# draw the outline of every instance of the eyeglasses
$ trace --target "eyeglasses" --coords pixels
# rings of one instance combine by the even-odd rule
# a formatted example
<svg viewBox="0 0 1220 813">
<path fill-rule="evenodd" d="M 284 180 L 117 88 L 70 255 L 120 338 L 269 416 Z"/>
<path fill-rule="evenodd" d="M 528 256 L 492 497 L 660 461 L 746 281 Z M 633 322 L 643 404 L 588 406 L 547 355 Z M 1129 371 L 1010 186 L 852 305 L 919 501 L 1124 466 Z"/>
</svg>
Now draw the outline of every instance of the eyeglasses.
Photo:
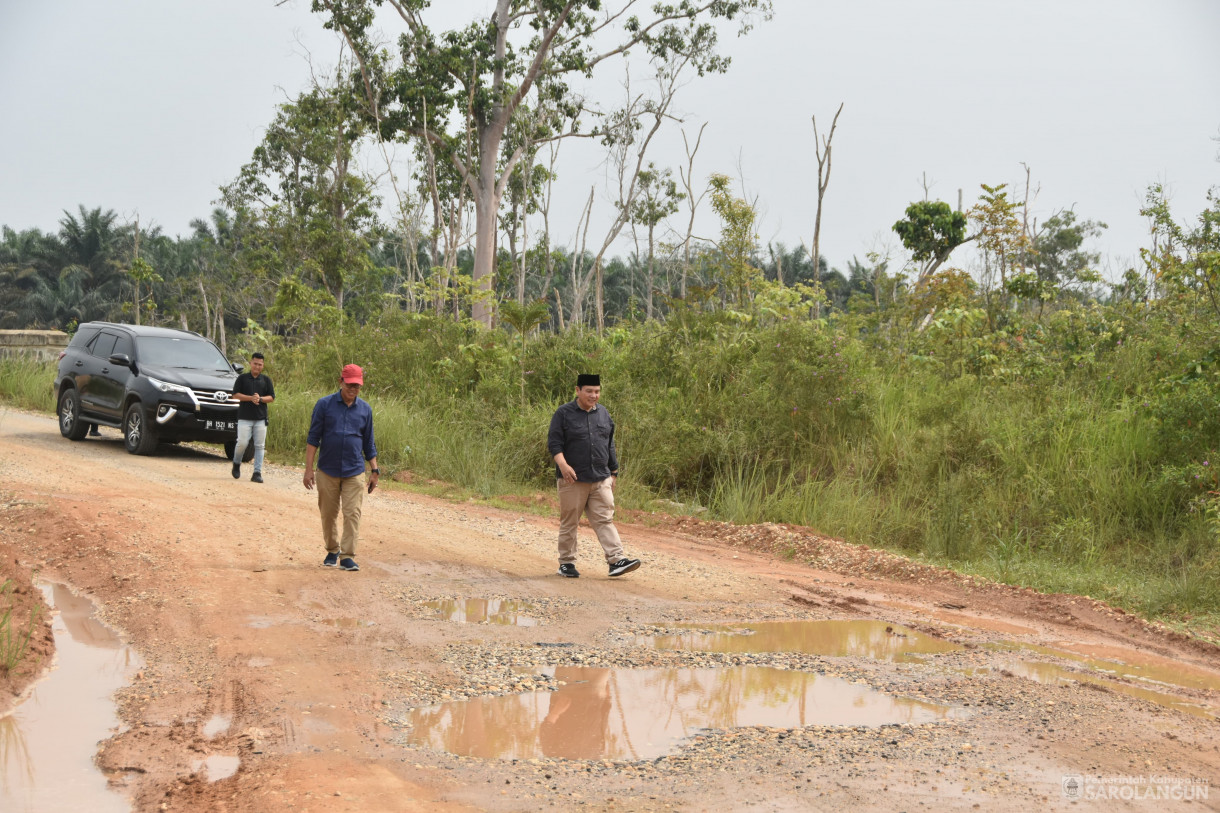
<svg viewBox="0 0 1220 813">
<path fill-rule="evenodd" d="M 357 383 L 353 383 L 343 382 L 341 386 L 346 389 L 353 389 L 357 390 L 361 388 L 363 384 Z"/>
</svg>

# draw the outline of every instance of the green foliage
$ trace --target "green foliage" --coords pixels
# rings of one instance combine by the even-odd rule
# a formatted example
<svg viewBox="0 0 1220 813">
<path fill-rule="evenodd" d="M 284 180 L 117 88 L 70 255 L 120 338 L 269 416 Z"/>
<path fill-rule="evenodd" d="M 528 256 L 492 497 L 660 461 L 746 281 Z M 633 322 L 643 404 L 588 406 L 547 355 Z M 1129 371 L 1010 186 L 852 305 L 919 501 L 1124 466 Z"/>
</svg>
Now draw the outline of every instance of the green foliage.
<svg viewBox="0 0 1220 813">
<path fill-rule="evenodd" d="M 740 306 L 747 305 L 755 288 L 762 278 L 762 271 L 751 262 L 759 240 L 754 230 L 757 215 L 753 208 L 747 201 L 733 196 L 730 191 L 731 179 L 724 175 L 716 174 L 710 178 L 710 196 L 713 209 L 721 219 L 721 236 L 716 246 L 719 250 L 718 279 L 735 298 L 735 302 Z"/>
<path fill-rule="evenodd" d="M 966 216 L 960 212 L 953 211 L 949 204 L 941 201 L 921 201 L 912 203 L 906 210 L 906 218 L 895 223 L 892 228 L 912 255 L 914 260 L 924 264 L 918 275 L 921 278 L 931 273 L 948 258 L 951 252 L 965 241 Z"/>
</svg>

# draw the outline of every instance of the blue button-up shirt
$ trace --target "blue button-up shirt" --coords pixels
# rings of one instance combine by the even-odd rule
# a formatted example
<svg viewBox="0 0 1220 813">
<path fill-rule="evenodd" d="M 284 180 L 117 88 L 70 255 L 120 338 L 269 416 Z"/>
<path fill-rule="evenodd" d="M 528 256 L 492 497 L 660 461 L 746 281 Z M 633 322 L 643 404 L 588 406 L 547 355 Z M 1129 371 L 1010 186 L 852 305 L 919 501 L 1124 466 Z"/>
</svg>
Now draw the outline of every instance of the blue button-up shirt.
<svg viewBox="0 0 1220 813">
<path fill-rule="evenodd" d="M 358 397 L 350 407 L 343 401 L 340 391 L 317 400 L 312 414 L 307 443 L 319 449 L 316 468 L 332 477 L 352 477 L 365 473 L 365 460 L 371 460 L 377 456 L 374 438 L 372 409 L 368 403 Z"/>
</svg>

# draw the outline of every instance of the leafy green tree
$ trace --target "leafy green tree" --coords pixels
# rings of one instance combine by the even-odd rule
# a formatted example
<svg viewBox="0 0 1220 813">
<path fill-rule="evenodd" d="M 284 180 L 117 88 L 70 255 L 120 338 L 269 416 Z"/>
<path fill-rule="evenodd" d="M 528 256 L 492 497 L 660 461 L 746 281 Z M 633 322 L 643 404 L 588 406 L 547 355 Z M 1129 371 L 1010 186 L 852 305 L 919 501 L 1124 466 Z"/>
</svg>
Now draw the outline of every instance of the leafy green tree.
<svg viewBox="0 0 1220 813">
<path fill-rule="evenodd" d="M 355 170 L 354 151 L 363 131 L 357 99 L 341 78 L 335 87 L 317 87 L 282 106 L 249 163 L 243 168 L 237 180 L 223 190 L 226 205 L 256 217 L 276 251 L 262 253 L 257 264 L 277 280 L 291 275 L 320 284 L 332 296 L 341 312 L 350 286 L 366 282 L 371 273 L 369 231 L 375 224 L 376 198 L 369 183 Z"/>
<path fill-rule="evenodd" d="M 374 46 L 369 30 L 382 0 L 313 0 L 313 10 L 326 16 L 326 27 L 340 31 L 361 60 L 361 79 L 377 129 L 384 137 L 424 138 L 440 159 L 454 164 L 468 188 L 475 207 L 475 257 L 473 276 L 476 286 L 489 291 L 495 275 L 495 222 L 507 184 L 532 145 L 574 134 L 562 129 L 564 122 L 576 122 L 584 103 L 568 82 L 591 75 L 600 64 L 635 48 L 661 61 L 683 54 L 699 74 L 726 71 L 730 61 L 717 52 L 716 21 L 740 21 L 744 30 L 753 16 L 770 14 L 770 0 L 683 0 L 677 3 L 656 3 L 646 14 L 640 0 L 497 0 L 489 18 L 456 31 L 435 32 L 426 20 L 430 0 L 383 0 L 396 12 L 406 29 L 398 39 L 398 67 L 391 66 L 389 55 Z M 536 114 L 524 117 L 536 131 L 520 141 L 511 154 L 502 157 L 502 145 L 522 106 L 532 106 Z M 477 303 L 473 314 L 478 321 L 491 324 L 487 303 Z M 512 42 L 510 34 L 525 33 Z"/>
<path fill-rule="evenodd" d="M 655 230 L 661 222 L 678 211 L 680 202 L 686 198 L 685 193 L 680 192 L 669 168 L 659 170 L 649 161 L 648 168 L 638 174 L 638 196 L 630 208 L 630 219 L 633 224 L 645 226 L 647 232 L 648 250 L 645 289 L 645 319 L 653 319 L 653 292 L 656 284 L 655 255 Z"/>
<path fill-rule="evenodd" d="M 1001 289 L 1006 286 L 1009 275 L 1024 270 L 1026 261 L 1030 254 L 1030 240 L 1024 228 L 1021 212 L 1023 204 L 1009 199 L 1005 183 L 993 187 L 982 183 L 984 193 L 968 215 L 978 226 L 977 238 L 987 271 L 999 274 Z"/>
<path fill-rule="evenodd" d="M 1053 215 L 1045 221 L 1032 238 L 1030 264 L 1040 280 L 1057 284 L 1077 281 L 1099 262 L 1100 253 L 1083 250 L 1083 244 L 1088 238 L 1099 236 L 1107 224 L 1089 220 L 1079 221 L 1073 211 L 1066 210 Z"/>
<path fill-rule="evenodd" d="M 1210 312 L 1212 321 L 1220 316 L 1220 191 L 1214 189 L 1208 193 L 1209 206 L 1199 215 L 1195 224 L 1178 223 L 1173 217 L 1163 188 L 1158 184 L 1149 188 L 1141 213 L 1150 223 L 1152 246 L 1141 250 L 1144 261 L 1162 291 L 1167 294 L 1184 295 Z"/>
<path fill-rule="evenodd" d="M 721 174 L 714 174 L 710 180 L 710 193 L 711 205 L 721 220 L 721 236 L 716 245 L 720 253 L 718 278 L 740 307 L 745 306 L 757 284 L 762 278 L 761 270 L 752 261 L 758 238 L 754 230 L 757 214 L 746 200 L 732 196 L 730 189 L 731 178 Z"/>
<path fill-rule="evenodd" d="M 907 206 L 905 219 L 897 222 L 892 227 L 912 255 L 913 260 L 921 264 L 916 274 L 916 283 L 934 273 L 948 258 L 954 249 L 968 240 L 966 233 L 967 218 L 963 213 L 955 211 L 944 201 L 918 201 Z"/>
</svg>

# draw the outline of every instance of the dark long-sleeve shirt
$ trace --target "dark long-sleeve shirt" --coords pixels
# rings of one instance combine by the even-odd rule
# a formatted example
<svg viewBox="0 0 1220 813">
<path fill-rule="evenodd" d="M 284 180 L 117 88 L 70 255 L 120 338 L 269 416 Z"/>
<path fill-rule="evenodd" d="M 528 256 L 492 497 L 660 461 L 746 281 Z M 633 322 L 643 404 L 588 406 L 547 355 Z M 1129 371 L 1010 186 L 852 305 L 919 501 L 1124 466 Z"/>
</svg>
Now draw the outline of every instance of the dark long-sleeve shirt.
<svg viewBox="0 0 1220 813">
<path fill-rule="evenodd" d="M 549 428 L 547 446 L 552 457 L 562 451 L 567 462 L 576 471 L 578 482 L 599 482 L 608 478 L 619 470 L 614 438 L 615 425 L 607 410 L 598 404 L 588 413 L 574 400 L 559 407 L 553 415 Z M 556 466 L 557 479 L 563 477 Z"/>
<path fill-rule="evenodd" d="M 370 405 L 358 397 L 350 407 L 344 402 L 340 393 L 336 392 L 318 400 L 312 414 L 307 443 L 319 449 L 316 468 L 332 477 L 355 477 L 365 472 L 365 460 L 370 460 L 378 456 L 374 440 L 373 417 Z"/>
</svg>

